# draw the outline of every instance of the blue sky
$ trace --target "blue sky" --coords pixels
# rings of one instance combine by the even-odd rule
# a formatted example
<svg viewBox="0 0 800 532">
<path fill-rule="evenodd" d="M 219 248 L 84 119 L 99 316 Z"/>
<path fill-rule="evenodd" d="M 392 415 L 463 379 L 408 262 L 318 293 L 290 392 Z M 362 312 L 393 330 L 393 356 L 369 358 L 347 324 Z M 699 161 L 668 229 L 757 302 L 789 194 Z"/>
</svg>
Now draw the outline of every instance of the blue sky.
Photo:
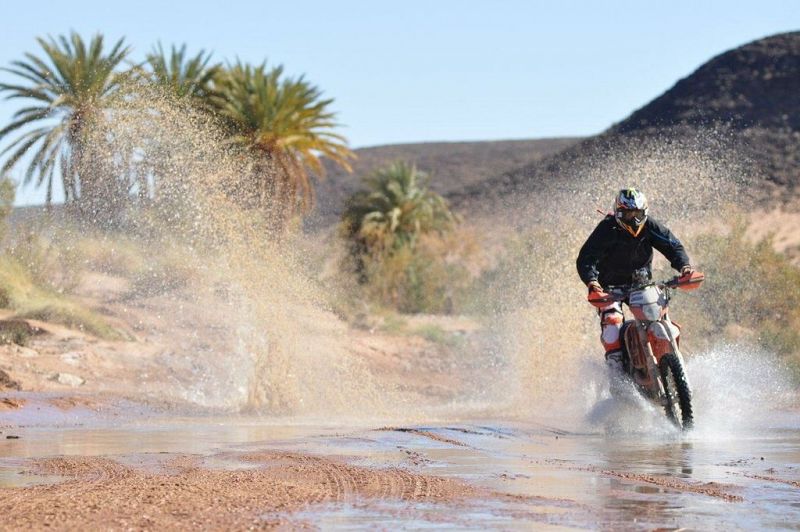
<svg viewBox="0 0 800 532">
<path fill-rule="evenodd" d="M 134 48 L 134 59 L 141 59 L 158 40 L 166 45 L 186 43 L 190 50 L 213 50 L 215 59 L 283 64 L 290 75 L 303 74 L 332 98 L 344 133 L 353 147 L 405 142 L 479 140 L 588 135 L 599 132 L 657 96 L 713 56 L 744 43 L 770 34 L 800 29 L 800 2 L 787 0 L 735 1 L 502 1 L 439 0 L 391 2 L 352 0 L 291 2 L 223 0 L 113 2 L 88 0 L 24 2 L 4 0 L 0 50 L 0 65 L 5 66 L 27 51 L 38 52 L 35 36 L 57 35 L 75 30 L 87 36 L 100 31 L 111 41 L 123 36 Z M 43 192 L 26 189 L 18 192 L 19 204 L 39 202 Z M 7 123 L 20 103 L 1 101 L 0 123 Z"/>
</svg>

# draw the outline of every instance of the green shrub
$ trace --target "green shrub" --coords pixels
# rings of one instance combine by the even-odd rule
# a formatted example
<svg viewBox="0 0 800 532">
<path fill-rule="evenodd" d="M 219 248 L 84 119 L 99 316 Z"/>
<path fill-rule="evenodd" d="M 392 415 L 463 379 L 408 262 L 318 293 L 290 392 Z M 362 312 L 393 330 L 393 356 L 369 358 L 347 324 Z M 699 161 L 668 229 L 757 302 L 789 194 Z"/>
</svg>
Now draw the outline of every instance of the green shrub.
<svg viewBox="0 0 800 532">
<path fill-rule="evenodd" d="M 7 319 L 5 320 L 0 320 L 0 344 L 15 344 L 23 346 L 27 344 L 31 336 L 35 333 L 35 329 L 24 320 L 14 319 Z"/>
<path fill-rule="evenodd" d="M 452 313 L 459 304 L 464 286 L 472 280 L 464 264 L 468 256 L 467 247 L 451 237 L 458 221 L 442 197 L 428 189 L 428 176 L 412 165 L 397 161 L 364 180 L 366 188 L 353 195 L 348 201 L 342 218 L 341 233 L 348 242 L 349 258 L 344 267 L 356 275 L 368 299 L 404 312 Z"/>
<path fill-rule="evenodd" d="M 390 334 L 401 334 L 406 332 L 408 324 L 404 318 L 395 314 L 387 314 L 383 319 L 380 328 L 382 331 Z"/>
<path fill-rule="evenodd" d="M 428 188 L 430 176 L 412 165 L 402 162 L 395 162 L 364 179 L 365 189 L 358 191 L 348 199 L 342 218 L 342 233 L 352 242 L 354 255 L 386 256 L 402 248 L 414 248 L 420 236 L 435 232 L 442 233 L 451 230 L 457 221 L 456 217 L 450 210 L 446 200 Z"/>
<path fill-rule="evenodd" d="M 459 334 L 450 332 L 435 324 L 425 324 L 413 329 L 412 333 L 420 336 L 433 343 L 450 347 L 461 347 L 464 343 L 464 338 Z"/>
</svg>

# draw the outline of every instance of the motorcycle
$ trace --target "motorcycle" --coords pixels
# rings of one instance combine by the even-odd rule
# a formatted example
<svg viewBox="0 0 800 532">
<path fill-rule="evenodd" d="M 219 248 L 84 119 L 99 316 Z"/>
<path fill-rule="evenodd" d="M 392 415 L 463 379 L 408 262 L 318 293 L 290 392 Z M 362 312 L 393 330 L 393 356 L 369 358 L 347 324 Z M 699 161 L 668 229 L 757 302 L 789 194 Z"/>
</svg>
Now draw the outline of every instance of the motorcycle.
<svg viewBox="0 0 800 532">
<path fill-rule="evenodd" d="M 632 285 L 620 287 L 607 286 L 607 302 L 626 302 L 634 317 L 623 323 L 620 335 L 622 342 L 624 371 L 633 382 L 641 394 L 664 408 L 666 416 L 680 430 L 687 431 L 693 427 L 692 391 L 686 374 L 684 359 L 680 349 L 680 326 L 670 320 L 668 311 L 669 303 L 675 290 L 695 290 L 704 280 L 704 275 L 698 271 L 662 282 L 651 282 L 647 269 L 634 272 Z"/>
</svg>

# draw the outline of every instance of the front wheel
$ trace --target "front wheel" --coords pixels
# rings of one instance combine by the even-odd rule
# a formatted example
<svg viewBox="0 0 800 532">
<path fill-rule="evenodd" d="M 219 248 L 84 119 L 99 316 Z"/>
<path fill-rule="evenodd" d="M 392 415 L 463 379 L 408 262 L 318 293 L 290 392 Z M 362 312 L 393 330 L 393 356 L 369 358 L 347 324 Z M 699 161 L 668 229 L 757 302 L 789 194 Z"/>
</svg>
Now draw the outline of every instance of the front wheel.
<svg viewBox="0 0 800 532">
<path fill-rule="evenodd" d="M 691 393 L 681 361 L 674 353 L 664 354 L 659 363 L 659 369 L 666 396 L 664 406 L 667 417 L 679 428 L 684 431 L 691 429 L 693 425 L 693 414 L 691 400 Z"/>
</svg>

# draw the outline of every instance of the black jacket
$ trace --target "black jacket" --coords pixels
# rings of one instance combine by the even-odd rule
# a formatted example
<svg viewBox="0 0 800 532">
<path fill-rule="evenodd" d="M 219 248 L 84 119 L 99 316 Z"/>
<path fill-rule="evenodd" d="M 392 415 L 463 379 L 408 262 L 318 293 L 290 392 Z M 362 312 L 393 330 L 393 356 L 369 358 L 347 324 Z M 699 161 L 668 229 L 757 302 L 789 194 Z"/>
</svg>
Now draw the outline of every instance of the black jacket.
<svg viewBox="0 0 800 532">
<path fill-rule="evenodd" d="M 619 226 L 614 217 L 609 215 L 600 222 L 581 248 L 576 263 L 579 276 L 585 284 L 596 279 L 602 286 L 630 284 L 633 272 L 645 266 L 650 272 L 654 247 L 669 260 L 672 267 L 679 271 L 682 267 L 691 264 L 681 242 L 665 226 L 648 216 L 644 227 L 636 238 Z"/>
</svg>

